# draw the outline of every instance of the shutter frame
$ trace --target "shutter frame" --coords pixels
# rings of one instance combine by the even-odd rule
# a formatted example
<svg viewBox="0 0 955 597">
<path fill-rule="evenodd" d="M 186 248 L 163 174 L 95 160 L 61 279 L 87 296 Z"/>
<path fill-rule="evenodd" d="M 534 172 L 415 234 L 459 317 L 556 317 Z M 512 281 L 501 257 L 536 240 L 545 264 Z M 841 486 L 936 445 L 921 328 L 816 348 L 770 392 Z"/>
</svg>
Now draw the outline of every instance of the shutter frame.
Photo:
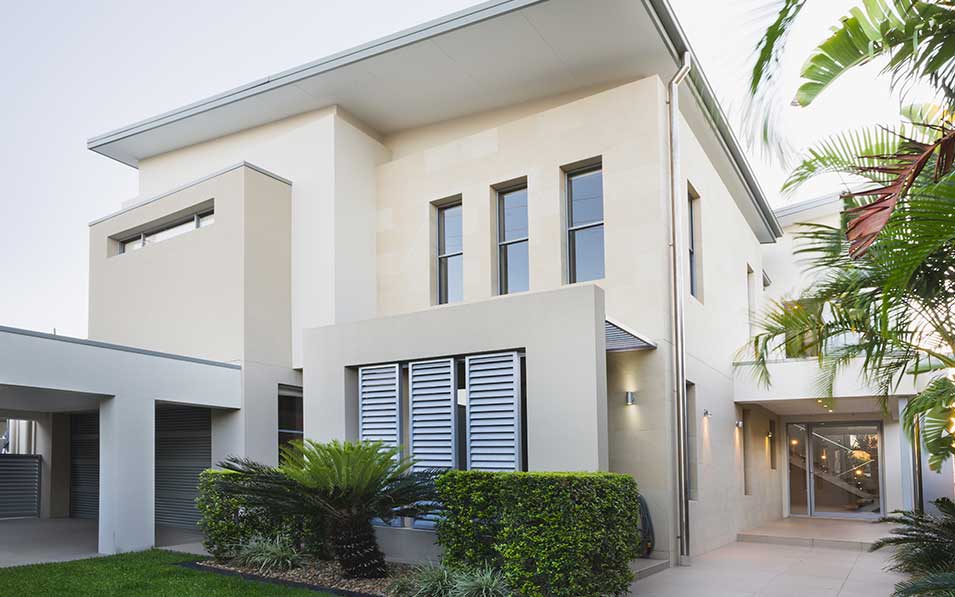
<svg viewBox="0 0 955 597">
<path fill-rule="evenodd" d="M 394 362 L 393 364 L 359 367 L 359 441 L 381 441 L 389 447 L 397 447 L 401 444 L 400 365 Z"/>
<path fill-rule="evenodd" d="M 494 471 L 523 471 L 520 355 L 517 351 L 493 354 L 470 356 L 466 357 L 466 371 L 468 399 L 466 421 L 467 469 Z M 496 421 L 494 425 L 477 423 L 490 420 Z"/>
</svg>

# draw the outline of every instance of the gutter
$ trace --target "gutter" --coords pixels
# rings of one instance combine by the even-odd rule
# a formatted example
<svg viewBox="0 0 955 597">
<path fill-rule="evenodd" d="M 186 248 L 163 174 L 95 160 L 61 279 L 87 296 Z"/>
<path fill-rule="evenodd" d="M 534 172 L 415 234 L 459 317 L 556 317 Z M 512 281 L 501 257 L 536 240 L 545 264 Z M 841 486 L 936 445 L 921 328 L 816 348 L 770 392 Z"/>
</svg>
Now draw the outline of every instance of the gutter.
<svg viewBox="0 0 955 597">
<path fill-rule="evenodd" d="M 679 126 L 680 122 L 679 99 L 679 86 L 691 72 L 692 59 L 689 51 L 683 54 L 682 64 L 668 84 L 669 163 L 670 179 L 670 236 L 671 272 L 673 388 L 675 407 L 677 494 L 677 537 L 680 549 L 678 563 L 682 565 L 689 565 L 690 545 L 689 496 L 688 422 L 685 364 L 685 353 L 684 306 L 685 294 L 683 268 L 685 220 L 684 208 L 685 204 L 680 163 Z"/>
</svg>

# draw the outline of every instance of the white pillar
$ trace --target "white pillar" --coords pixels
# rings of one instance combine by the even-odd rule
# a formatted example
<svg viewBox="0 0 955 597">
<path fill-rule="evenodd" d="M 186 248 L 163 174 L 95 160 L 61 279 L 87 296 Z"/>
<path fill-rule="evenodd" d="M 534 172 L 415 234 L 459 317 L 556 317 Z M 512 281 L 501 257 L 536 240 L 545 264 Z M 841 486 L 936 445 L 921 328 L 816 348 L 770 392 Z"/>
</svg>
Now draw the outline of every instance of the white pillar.
<svg viewBox="0 0 955 597">
<path fill-rule="evenodd" d="M 155 423 L 155 407 L 153 399 L 136 395 L 120 395 L 102 401 L 100 409 L 100 485 L 99 508 L 99 552 L 105 554 L 119 553 L 146 549 L 154 545 L 155 533 L 154 513 Z"/>
</svg>

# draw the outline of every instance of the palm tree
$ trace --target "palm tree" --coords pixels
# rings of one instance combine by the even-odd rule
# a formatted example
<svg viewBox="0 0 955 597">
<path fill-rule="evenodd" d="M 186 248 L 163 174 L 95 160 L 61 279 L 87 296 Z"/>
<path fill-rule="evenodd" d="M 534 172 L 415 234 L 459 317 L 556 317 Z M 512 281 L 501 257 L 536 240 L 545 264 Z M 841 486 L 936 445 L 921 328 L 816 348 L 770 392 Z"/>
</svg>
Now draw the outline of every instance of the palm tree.
<svg viewBox="0 0 955 597">
<path fill-rule="evenodd" d="M 380 442 L 338 442 L 321 443 L 307 440 L 293 442 L 282 448 L 282 465 L 272 468 L 246 459 L 229 459 L 220 466 L 239 474 L 222 476 L 223 490 L 243 496 L 247 503 L 258 504 L 270 511 L 297 515 L 321 513 L 327 518 L 334 552 L 345 576 L 355 578 L 378 578 L 387 573 L 384 557 L 377 543 L 372 521 L 377 518 L 387 523 L 401 516 L 417 517 L 434 511 L 436 496 L 434 481 L 437 471 L 412 471 L 413 461 L 401 455 L 399 448 L 386 446 Z"/>
<path fill-rule="evenodd" d="M 840 229 L 811 225 L 800 233 L 809 268 L 817 271 L 818 281 L 796 300 L 773 304 L 751 346 L 758 378 L 770 383 L 766 360 L 788 343 L 790 353 L 817 354 L 821 368 L 819 393 L 830 397 L 836 372 L 861 358 L 864 375 L 879 388 L 883 397 L 890 395 L 907 373 L 930 376 L 925 390 L 906 406 L 904 426 L 911 434 L 919 420 L 933 469 L 952 454 L 955 394 L 946 373 L 955 367 L 955 323 L 951 320 L 955 301 L 955 264 L 952 257 L 955 234 L 955 133 L 951 116 L 955 98 L 955 1 L 871 0 L 853 10 L 813 52 L 802 71 L 803 80 L 793 103 L 806 107 L 845 72 L 882 55 L 888 59 L 883 71 L 891 76 L 892 84 L 903 88 L 917 82 L 937 89 L 941 104 L 906 106 L 899 124 L 840 133 L 807 149 L 782 189 L 789 192 L 816 175 L 835 172 L 852 175 L 861 183 L 857 190 L 843 194 L 846 204 Z M 778 67 L 786 37 L 806 0 L 778 1 L 776 16 L 759 45 L 750 84 L 754 107 L 765 106 L 778 90 Z M 767 120 L 762 129 L 762 142 L 772 143 L 774 134 Z M 779 106 L 763 111 L 768 120 Z"/>
</svg>

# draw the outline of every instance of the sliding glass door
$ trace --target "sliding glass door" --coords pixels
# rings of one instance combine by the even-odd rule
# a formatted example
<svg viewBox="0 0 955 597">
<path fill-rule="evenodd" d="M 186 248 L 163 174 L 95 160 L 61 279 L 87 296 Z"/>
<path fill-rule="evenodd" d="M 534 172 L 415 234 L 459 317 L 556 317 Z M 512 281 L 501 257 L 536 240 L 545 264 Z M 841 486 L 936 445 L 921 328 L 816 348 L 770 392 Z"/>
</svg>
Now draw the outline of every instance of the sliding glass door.
<svg viewBox="0 0 955 597">
<path fill-rule="evenodd" d="M 882 515 L 881 467 L 881 424 L 877 422 L 867 423 L 825 423 L 791 423 L 787 425 L 789 448 L 789 493 L 791 514 L 830 517 L 852 517 L 875 518 Z"/>
</svg>

